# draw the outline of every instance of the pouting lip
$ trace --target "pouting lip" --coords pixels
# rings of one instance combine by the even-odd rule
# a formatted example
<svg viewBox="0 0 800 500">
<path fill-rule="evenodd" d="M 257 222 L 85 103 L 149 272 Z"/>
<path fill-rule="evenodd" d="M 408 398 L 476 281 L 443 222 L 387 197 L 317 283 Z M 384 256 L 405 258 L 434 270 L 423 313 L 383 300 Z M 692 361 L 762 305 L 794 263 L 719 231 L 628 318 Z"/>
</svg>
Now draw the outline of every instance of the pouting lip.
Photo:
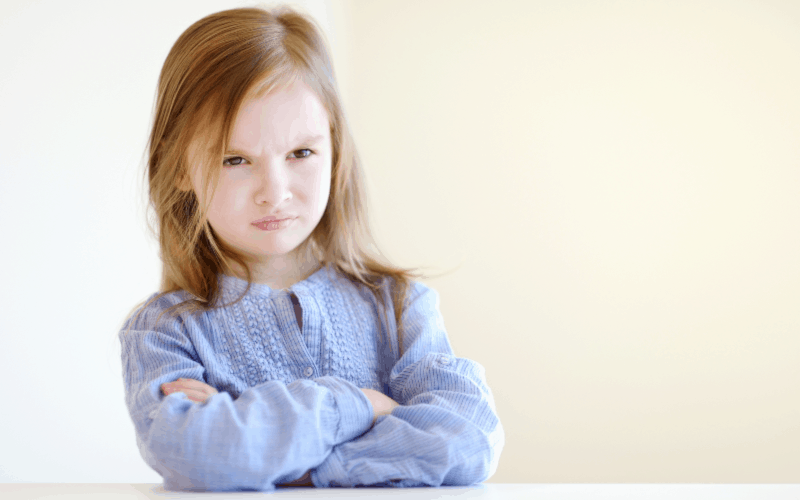
<svg viewBox="0 0 800 500">
<path fill-rule="evenodd" d="M 253 222 L 251 224 L 255 225 L 267 222 L 274 221 L 280 221 L 295 218 L 291 216 L 282 216 L 278 217 L 274 216 L 268 216 Z"/>
</svg>

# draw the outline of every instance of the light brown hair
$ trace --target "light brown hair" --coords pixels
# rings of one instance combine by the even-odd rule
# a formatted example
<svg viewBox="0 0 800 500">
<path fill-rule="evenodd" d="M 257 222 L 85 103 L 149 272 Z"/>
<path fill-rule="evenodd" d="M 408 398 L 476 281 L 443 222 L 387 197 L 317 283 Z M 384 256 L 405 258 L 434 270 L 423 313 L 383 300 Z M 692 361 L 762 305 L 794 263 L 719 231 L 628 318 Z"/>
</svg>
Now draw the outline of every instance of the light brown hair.
<svg viewBox="0 0 800 500">
<path fill-rule="evenodd" d="M 194 192 L 178 188 L 191 173 L 187 155 L 190 144 L 201 134 L 210 139 L 204 142 L 202 186 L 213 193 L 237 113 L 245 100 L 300 80 L 313 89 L 330 116 L 332 155 L 330 196 L 321 220 L 309 236 L 297 249 L 298 255 L 307 255 L 372 291 L 385 314 L 387 309 L 381 290 L 389 278 L 401 353 L 403 349 L 401 315 L 412 279 L 424 277 L 414 270 L 392 266 L 378 250 L 370 230 L 362 167 L 342 107 L 327 44 L 320 29 L 310 17 L 287 7 L 273 9 L 246 8 L 221 11 L 197 21 L 180 36 L 167 56 L 159 78 L 154 122 L 148 144 L 149 152 L 146 171 L 149 190 L 150 228 L 159 241 L 163 268 L 160 294 L 151 300 L 181 289 L 193 297 L 163 312 L 199 312 L 229 305 L 216 303 L 220 293 L 219 273 L 232 273 L 226 258 L 238 263 L 247 273 L 248 288 L 233 304 L 242 299 L 249 290 L 252 276 L 243 258 L 217 238 L 206 217 L 207 206 L 201 206 Z"/>
</svg>

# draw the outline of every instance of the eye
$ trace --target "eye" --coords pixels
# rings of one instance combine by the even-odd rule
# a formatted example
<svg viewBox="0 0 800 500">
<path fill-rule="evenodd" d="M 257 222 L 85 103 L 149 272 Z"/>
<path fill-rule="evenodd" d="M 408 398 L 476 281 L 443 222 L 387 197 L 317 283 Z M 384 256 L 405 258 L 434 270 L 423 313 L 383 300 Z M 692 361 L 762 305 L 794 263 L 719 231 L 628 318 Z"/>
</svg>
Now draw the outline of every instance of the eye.
<svg viewBox="0 0 800 500">
<path fill-rule="evenodd" d="M 246 160 L 243 158 L 239 156 L 233 156 L 235 157 L 231 157 L 224 159 L 223 164 L 225 166 L 238 166 L 244 164 Z"/>
<path fill-rule="evenodd" d="M 306 158 L 312 155 L 313 153 L 314 152 L 309 149 L 299 149 L 301 150 L 297 150 L 292 154 L 296 155 L 293 157 L 300 159 Z M 301 155 L 297 156 L 299 152 L 300 154 Z"/>
</svg>

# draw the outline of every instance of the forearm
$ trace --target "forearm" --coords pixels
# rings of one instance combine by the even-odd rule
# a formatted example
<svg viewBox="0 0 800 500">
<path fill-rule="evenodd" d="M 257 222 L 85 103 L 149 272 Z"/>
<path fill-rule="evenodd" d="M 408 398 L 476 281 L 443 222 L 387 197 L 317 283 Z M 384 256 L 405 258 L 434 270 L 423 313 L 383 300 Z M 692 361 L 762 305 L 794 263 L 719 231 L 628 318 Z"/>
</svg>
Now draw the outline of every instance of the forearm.
<svg viewBox="0 0 800 500">
<path fill-rule="evenodd" d="M 496 469 L 503 442 L 503 429 L 499 422 L 488 432 L 442 408 L 420 405 L 398 407 L 390 417 L 381 418 L 369 432 L 354 440 L 335 447 L 331 454 L 311 474 L 316 486 L 394 485 L 399 486 L 418 486 L 467 485 L 483 481 L 492 475 Z"/>
<path fill-rule="evenodd" d="M 344 381 L 329 376 L 313 381 L 297 381 L 288 385 L 275 382 L 248 389 L 235 401 L 226 393 L 215 394 L 203 404 L 197 404 L 179 393 L 166 397 L 152 413 L 145 431 L 140 434 L 143 452 L 149 464 L 163 476 L 167 489 L 229 491 L 240 490 L 271 490 L 276 483 L 290 481 L 323 461 L 335 445 L 352 439 L 367 430 L 373 419 L 369 403 L 360 391 Z"/>
<path fill-rule="evenodd" d="M 188 399 L 197 403 L 204 404 L 209 398 L 219 393 L 216 388 L 200 380 L 184 378 L 179 378 L 178 380 L 161 384 L 161 390 L 164 395 L 169 395 L 178 392 L 185 393 Z M 397 402 L 378 391 L 366 388 L 360 388 L 361 392 L 365 394 L 371 405 L 373 412 L 373 424 L 377 417 L 390 414 L 392 410 L 398 406 Z M 310 469 L 299 478 L 292 480 L 281 480 L 277 482 L 284 486 L 313 486 L 310 474 Z"/>
<path fill-rule="evenodd" d="M 374 427 L 361 437 L 335 447 L 326 460 L 311 474 L 316 486 L 393 485 L 398 486 L 439 485 L 465 485 L 482 481 L 494 474 L 504 442 L 504 432 L 496 413 L 492 397 L 483 379 L 480 366 L 468 360 L 450 358 L 446 364 L 438 356 L 427 356 L 404 373 L 403 379 L 408 386 L 395 387 L 405 404 L 397 408 L 387 417 L 379 418 Z"/>
</svg>

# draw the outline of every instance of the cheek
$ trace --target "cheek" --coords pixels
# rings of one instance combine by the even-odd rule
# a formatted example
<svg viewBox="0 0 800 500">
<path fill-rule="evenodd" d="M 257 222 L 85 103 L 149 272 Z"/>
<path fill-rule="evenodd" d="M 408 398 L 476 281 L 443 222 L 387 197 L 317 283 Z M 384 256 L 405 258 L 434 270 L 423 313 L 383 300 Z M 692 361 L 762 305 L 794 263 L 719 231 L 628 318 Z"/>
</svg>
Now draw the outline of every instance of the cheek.
<svg viewBox="0 0 800 500">
<path fill-rule="evenodd" d="M 331 183 L 330 173 L 328 172 L 321 180 L 319 188 L 319 197 L 318 201 L 321 211 L 323 211 L 327 205 L 329 200 Z"/>
<path fill-rule="evenodd" d="M 330 171 L 325 169 L 324 166 L 315 166 L 315 168 L 310 169 L 297 177 L 297 181 L 295 187 L 295 194 L 299 195 L 304 201 L 307 206 L 312 207 L 325 206 L 330 192 Z"/>
<path fill-rule="evenodd" d="M 313 186 L 310 194 L 312 194 L 314 198 L 314 204 L 318 211 L 323 211 L 327 204 L 330 193 L 330 183 L 331 185 L 330 171 L 323 168 L 321 168 L 314 177 Z"/>
<path fill-rule="evenodd" d="M 246 207 L 249 193 L 246 183 L 226 182 L 225 180 L 221 180 L 217 188 L 211 203 L 211 210 L 221 213 L 234 213 L 243 211 Z"/>
</svg>

